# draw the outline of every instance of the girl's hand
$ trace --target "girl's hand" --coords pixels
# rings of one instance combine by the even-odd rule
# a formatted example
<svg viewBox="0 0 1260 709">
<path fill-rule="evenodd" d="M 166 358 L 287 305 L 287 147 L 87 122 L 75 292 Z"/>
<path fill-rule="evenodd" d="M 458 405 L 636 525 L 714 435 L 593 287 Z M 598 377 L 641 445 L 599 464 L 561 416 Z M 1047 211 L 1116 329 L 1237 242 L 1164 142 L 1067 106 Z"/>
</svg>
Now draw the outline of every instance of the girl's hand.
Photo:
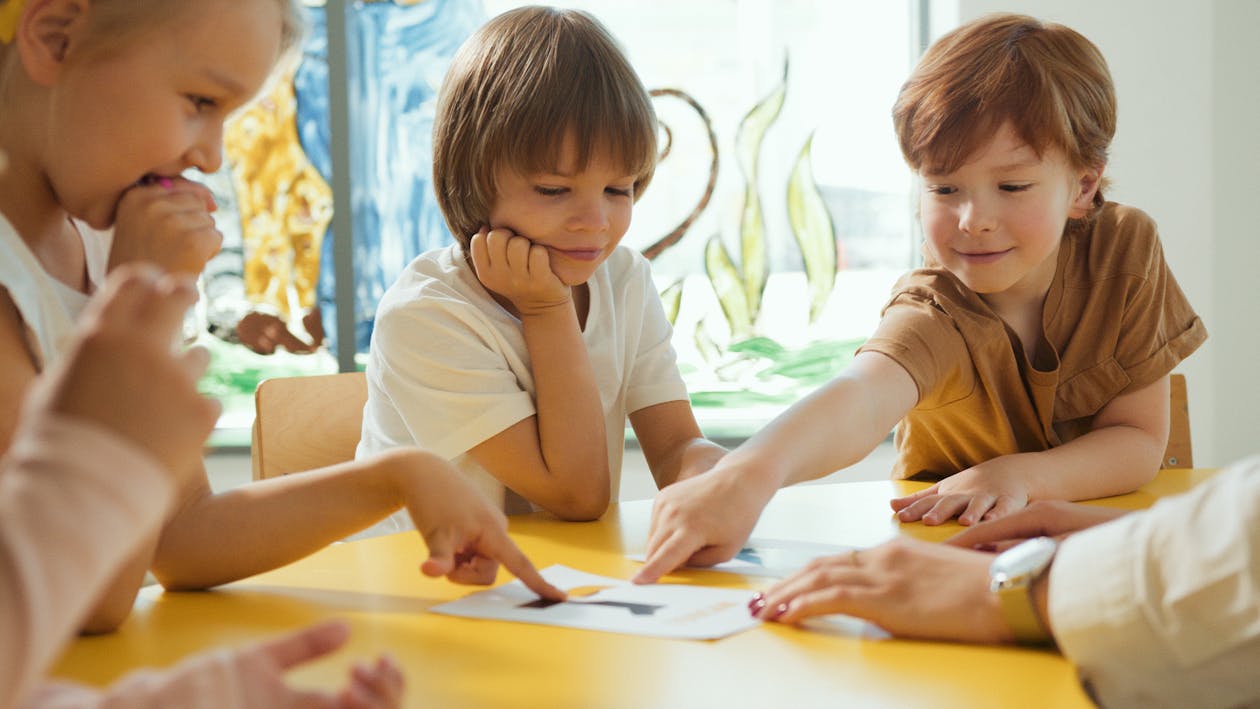
<svg viewBox="0 0 1260 709">
<path fill-rule="evenodd" d="M 769 498 L 758 495 L 752 487 L 741 483 L 738 475 L 716 470 L 676 482 L 662 489 L 654 500 L 644 565 L 632 580 L 635 584 L 654 583 L 662 576 L 686 564 L 697 566 L 713 565 L 732 558 L 748 538 Z"/>
<path fill-rule="evenodd" d="M 565 593 L 546 582 L 508 535 L 506 518 L 501 510 L 493 506 L 445 460 L 425 452 L 415 451 L 416 460 L 406 467 L 402 484 L 406 507 L 416 528 L 424 539 L 430 556 L 421 566 L 421 572 L 430 577 L 445 576 L 454 583 L 486 585 L 494 582 L 500 562 L 530 589 L 547 599 L 564 600 Z"/>
<path fill-rule="evenodd" d="M 111 274 L 101 292 L 92 298 L 84 312 L 70 351 L 43 376 L 30 404 L 102 426 L 146 450 L 174 474 L 197 470 L 205 441 L 219 416 L 220 404 L 197 393 L 196 382 L 209 362 L 207 351 L 197 348 L 178 354 L 173 348 L 185 311 L 197 299 L 193 283 L 185 277 L 164 276 L 151 266 L 129 265 Z"/>
<path fill-rule="evenodd" d="M 534 244 L 528 239 L 514 234 L 509 229 L 483 230 L 471 238 L 470 252 L 477 277 L 487 289 L 509 300 L 521 315 L 537 314 L 568 306 L 571 301 L 571 290 L 551 271 L 549 255 L 546 247 Z"/>
<path fill-rule="evenodd" d="M 1025 507 L 1029 501 L 1029 489 L 1020 472 L 1001 464 L 1002 459 L 998 458 L 955 474 L 924 490 L 907 496 L 891 499 L 891 505 L 900 522 L 913 522 L 921 519 L 925 525 L 938 525 L 957 516 L 961 525 L 972 525 L 984 520 L 998 519 Z"/>
<path fill-rule="evenodd" d="M 206 264 L 220 249 L 223 237 L 216 227 L 211 215 L 217 208 L 209 190 L 204 186 L 182 178 L 162 178 L 151 184 L 139 185 L 128 190 L 120 200 L 115 220 L 113 241 L 108 266 L 110 270 L 122 264 L 139 261 L 153 263 L 168 271 L 198 276 Z"/>
<path fill-rule="evenodd" d="M 947 540 L 947 544 L 986 551 L 1002 551 L 1029 538 L 1044 536 L 1061 538 L 1080 530 L 1110 521 L 1126 514 L 1128 510 L 1100 506 L 1079 504 L 1058 500 L 1042 500 L 1031 503 L 1026 507 L 1002 518 L 977 525 Z"/>
<path fill-rule="evenodd" d="M 897 539 L 877 547 L 814 560 L 802 570 L 753 598 L 748 607 L 756 618 L 793 624 L 813 616 L 841 613 L 869 620 L 893 635 L 901 637 L 995 643 L 1014 639 L 1003 617 L 996 595 L 990 592 L 988 570 L 992 555 L 909 539 Z"/>
</svg>

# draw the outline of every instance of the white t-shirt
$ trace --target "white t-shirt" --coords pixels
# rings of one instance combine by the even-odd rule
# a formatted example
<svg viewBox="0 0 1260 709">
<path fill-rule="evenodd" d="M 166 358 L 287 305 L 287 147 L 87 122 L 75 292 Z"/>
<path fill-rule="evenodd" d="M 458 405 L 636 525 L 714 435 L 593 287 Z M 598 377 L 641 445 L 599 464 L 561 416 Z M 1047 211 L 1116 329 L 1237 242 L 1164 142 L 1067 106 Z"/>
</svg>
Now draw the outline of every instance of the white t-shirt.
<svg viewBox="0 0 1260 709">
<path fill-rule="evenodd" d="M 1068 537 L 1057 553 L 1049 578 L 1049 619 L 1062 653 L 1078 666 L 1082 681 L 1100 704 L 1107 707 L 1260 707 L 1260 510 L 1260 458 L 1250 458 L 1180 496 L 1159 501 L 1153 508 Z"/>
<path fill-rule="evenodd" d="M 27 328 L 28 344 L 35 355 L 41 370 L 61 353 L 89 297 L 50 276 L 7 219 L 0 215 L 0 286 L 8 292 Z M 95 292 L 104 281 L 110 244 L 110 235 L 91 230 L 86 224 L 75 222 L 83 243 L 91 292 Z"/>
<path fill-rule="evenodd" d="M 479 282 L 458 245 L 424 253 L 412 262 L 385 294 L 379 306 L 367 366 L 368 396 L 357 458 L 404 445 L 418 445 L 450 460 L 486 494 L 510 512 L 528 511 L 515 504 L 498 480 L 466 455 L 469 450 L 535 413 L 535 386 L 520 321 L 497 303 Z M 627 414 L 663 402 L 688 399 L 671 342 L 672 331 L 651 278 L 649 263 L 638 252 L 619 246 L 589 279 L 590 305 L 583 337 L 598 385 L 605 417 L 611 490 L 618 491 Z M 375 534 L 414 528 L 403 511 L 373 528 Z"/>
</svg>

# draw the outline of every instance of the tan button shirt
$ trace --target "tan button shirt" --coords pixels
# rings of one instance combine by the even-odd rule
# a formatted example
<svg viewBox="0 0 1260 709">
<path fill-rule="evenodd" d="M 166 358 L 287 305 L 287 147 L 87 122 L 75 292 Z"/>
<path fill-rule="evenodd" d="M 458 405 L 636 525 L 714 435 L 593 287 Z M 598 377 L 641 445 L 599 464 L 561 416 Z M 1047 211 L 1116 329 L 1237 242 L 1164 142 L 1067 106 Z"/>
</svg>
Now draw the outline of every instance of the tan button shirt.
<svg viewBox="0 0 1260 709">
<path fill-rule="evenodd" d="M 1089 228 L 1066 232 L 1059 250 L 1057 268 L 1042 311 L 1043 338 L 1034 362 L 1029 362 L 1017 336 L 980 297 L 943 268 L 917 269 L 898 280 L 876 332 L 861 348 L 894 358 L 911 376 L 919 390 L 919 402 L 901 422 L 895 435 L 899 454 L 893 477 L 945 477 L 1001 455 L 1047 450 L 1089 432 L 1093 416 L 1118 395 L 1145 387 L 1167 374 L 1206 340 L 1207 333 L 1165 262 L 1153 219 L 1135 208 L 1107 202 Z"/>
</svg>

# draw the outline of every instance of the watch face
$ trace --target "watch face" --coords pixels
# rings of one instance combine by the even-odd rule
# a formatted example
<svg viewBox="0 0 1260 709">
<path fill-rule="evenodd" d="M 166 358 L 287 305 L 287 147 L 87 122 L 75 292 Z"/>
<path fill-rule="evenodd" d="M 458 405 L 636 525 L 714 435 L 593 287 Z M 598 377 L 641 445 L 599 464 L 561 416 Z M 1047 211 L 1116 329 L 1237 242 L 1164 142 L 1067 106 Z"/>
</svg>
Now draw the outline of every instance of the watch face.
<svg viewBox="0 0 1260 709">
<path fill-rule="evenodd" d="M 1047 537 L 1038 537 L 1022 543 L 1002 553 L 995 558 L 990 567 L 990 577 L 995 582 L 1011 583 L 1025 580 L 1038 574 L 1050 563 L 1057 548 L 1057 542 Z"/>
</svg>

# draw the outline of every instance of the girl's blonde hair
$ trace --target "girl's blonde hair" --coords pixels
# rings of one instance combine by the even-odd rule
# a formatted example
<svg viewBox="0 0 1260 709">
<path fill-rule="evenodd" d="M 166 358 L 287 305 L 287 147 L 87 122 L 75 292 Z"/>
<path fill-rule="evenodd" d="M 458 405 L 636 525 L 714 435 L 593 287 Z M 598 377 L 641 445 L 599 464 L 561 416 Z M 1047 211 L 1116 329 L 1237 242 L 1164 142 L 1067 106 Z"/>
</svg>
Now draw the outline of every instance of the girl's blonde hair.
<svg viewBox="0 0 1260 709">
<path fill-rule="evenodd" d="M 901 90 L 893 109 L 894 124 L 904 157 L 913 170 L 945 175 L 961 167 L 1005 122 L 1010 124 L 1021 139 L 1039 154 L 1051 146 L 1063 151 L 1073 168 L 1096 168 L 1106 164 L 1108 149 L 1116 128 L 1116 102 L 1113 82 L 1103 55 L 1093 43 L 1072 29 L 1021 15 L 994 13 L 949 32 L 928 49 Z M 1101 185 L 1094 199 L 1095 205 L 1103 204 Z"/>
<path fill-rule="evenodd" d="M 466 248 L 472 234 L 486 224 L 496 192 L 495 178 L 501 168 L 526 173 L 554 170 L 563 140 L 571 135 L 575 141 L 579 171 L 585 168 L 594 153 L 605 154 L 635 176 L 634 195 L 636 200 L 651 180 L 657 159 L 656 120 L 649 96 L 613 37 L 599 21 L 584 12 L 541 7 L 527 7 L 503 13 L 487 22 L 459 49 L 444 80 L 435 115 L 433 146 L 433 176 L 437 199 L 455 239 Z"/>
<path fill-rule="evenodd" d="M 208 2 L 216 0 L 91 0 L 89 41 L 98 49 L 121 45 L 141 34 L 177 17 L 192 2 Z M 301 0 L 275 0 L 281 6 L 282 20 L 280 52 L 284 54 L 298 47 L 305 33 L 307 24 Z M 17 15 L 27 0 L 0 0 L 0 9 L 6 10 L 5 15 L 13 14 L 12 23 L 16 25 Z M 6 47 L 0 43 L 0 62 L 5 58 Z"/>
<path fill-rule="evenodd" d="M 192 2 L 212 2 L 220 0 L 91 0 L 92 8 L 91 14 L 92 30 L 90 35 L 110 44 L 124 43 L 136 35 L 177 17 Z M 282 13 L 282 22 L 280 51 L 281 55 L 297 47 L 305 34 L 306 26 L 305 12 L 300 0 L 275 0 L 280 6 Z"/>
</svg>

